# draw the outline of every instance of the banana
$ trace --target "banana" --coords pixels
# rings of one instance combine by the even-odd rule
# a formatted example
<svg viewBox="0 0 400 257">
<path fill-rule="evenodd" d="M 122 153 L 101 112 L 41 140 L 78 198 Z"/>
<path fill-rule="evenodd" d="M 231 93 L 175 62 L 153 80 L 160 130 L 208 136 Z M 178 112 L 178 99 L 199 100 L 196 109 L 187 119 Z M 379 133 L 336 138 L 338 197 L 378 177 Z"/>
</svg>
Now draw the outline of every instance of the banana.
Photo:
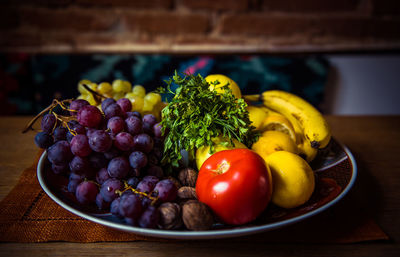
<svg viewBox="0 0 400 257">
<path fill-rule="evenodd" d="M 330 140 L 331 136 L 330 128 L 326 120 L 318 110 L 305 100 L 293 94 L 287 92 L 276 90 L 270 90 L 262 93 L 260 98 L 265 106 L 287 117 L 295 128 L 297 136 L 298 146 L 305 142 L 310 144 L 311 148 L 320 149 L 326 147 Z M 304 135 L 304 139 L 302 143 L 301 135 Z M 304 149 L 308 149 L 308 147 L 303 147 Z"/>
</svg>

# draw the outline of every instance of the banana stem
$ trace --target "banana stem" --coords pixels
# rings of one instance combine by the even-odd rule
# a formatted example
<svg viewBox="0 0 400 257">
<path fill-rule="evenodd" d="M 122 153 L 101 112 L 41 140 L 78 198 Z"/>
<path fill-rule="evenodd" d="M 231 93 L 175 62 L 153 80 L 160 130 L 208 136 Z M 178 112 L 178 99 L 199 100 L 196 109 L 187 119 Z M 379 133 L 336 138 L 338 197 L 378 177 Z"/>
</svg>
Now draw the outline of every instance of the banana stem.
<svg viewBox="0 0 400 257">
<path fill-rule="evenodd" d="M 252 102 L 255 102 L 260 101 L 261 95 L 259 94 L 255 94 L 253 95 L 244 95 L 242 96 L 244 100 Z"/>
</svg>

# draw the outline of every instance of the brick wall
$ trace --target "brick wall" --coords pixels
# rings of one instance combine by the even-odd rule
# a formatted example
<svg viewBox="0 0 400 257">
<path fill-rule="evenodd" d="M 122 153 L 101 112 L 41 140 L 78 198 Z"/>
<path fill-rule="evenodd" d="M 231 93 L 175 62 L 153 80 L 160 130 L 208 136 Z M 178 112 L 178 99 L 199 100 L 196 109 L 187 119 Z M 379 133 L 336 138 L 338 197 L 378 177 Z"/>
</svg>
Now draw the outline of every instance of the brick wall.
<svg viewBox="0 0 400 257">
<path fill-rule="evenodd" d="M 0 4 L 0 51 L 52 52 L 144 52 L 191 53 L 272 53 L 398 50 L 400 46 L 400 1 L 396 0 L 237 0 L 125 0 L 61 0 L 57 1 L 45 0 L 2 0 Z"/>
</svg>

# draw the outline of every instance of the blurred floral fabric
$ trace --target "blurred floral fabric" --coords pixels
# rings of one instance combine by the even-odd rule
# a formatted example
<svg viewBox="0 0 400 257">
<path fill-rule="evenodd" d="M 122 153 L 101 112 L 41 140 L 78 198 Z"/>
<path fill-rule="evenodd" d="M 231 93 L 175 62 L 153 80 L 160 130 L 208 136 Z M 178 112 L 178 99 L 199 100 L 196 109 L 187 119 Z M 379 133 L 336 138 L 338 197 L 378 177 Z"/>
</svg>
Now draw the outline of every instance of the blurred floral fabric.
<svg viewBox="0 0 400 257">
<path fill-rule="evenodd" d="M 257 55 L 207 56 L 145 55 L 104 55 L 100 54 L 84 55 L 33 55 L 21 53 L 17 54 L 0 54 L 0 115 L 25 114 L 36 114 L 49 105 L 54 98 L 63 99 L 73 98 L 79 95 L 77 84 L 82 79 L 87 79 L 97 83 L 105 81 L 111 82 L 115 79 L 124 79 L 129 81 L 134 85 L 141 84 L 149 91 L 165 85 L 164 81 L 174 74 L 175 70 L 181 73 L 200 74 L 204 76 L 217 73 L 226 75 L 236 81 L 244 94 L 255 94 L 271 89 L 279 89 L 295 93 L 309 101 L 318 107 L 323 100 L 323 95 L 329 67 L 329 63 L 323 58 L 318 56 L 300 57 L 281 57 Z"/>
</svg>

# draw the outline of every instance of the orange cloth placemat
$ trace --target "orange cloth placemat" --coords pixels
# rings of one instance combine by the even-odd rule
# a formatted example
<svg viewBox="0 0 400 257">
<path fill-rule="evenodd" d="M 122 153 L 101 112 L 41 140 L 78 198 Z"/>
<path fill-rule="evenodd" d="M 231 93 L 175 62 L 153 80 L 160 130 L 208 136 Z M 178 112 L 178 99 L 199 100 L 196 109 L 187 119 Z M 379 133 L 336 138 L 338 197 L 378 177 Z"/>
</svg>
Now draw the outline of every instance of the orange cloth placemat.
<svg viewBox="0 0 400 257">
<path fill-rule="evenodd" d="M 143 240 L 164 241 L 168 240 L 147 237 L 120 231 L 83 219 L 67 211 L 50 199 L 42 189 L 37 179 L 36 173 L 37 161 L 23 172 L 17 184 L 13 189 L 3 200 L 0 204 L 0 241 L 7 242 L 43 242 L 56 241 L 79 242 L 114 242 Z M 277 230 L 229 240 L 270 242 L 291 243 L 348 243 L 375 240 L 388 240 L 389 238 L 373 220 L 361 213 L 352 200 L 346 198 L 327 211 L 300 223 Z"/>
</svg>

